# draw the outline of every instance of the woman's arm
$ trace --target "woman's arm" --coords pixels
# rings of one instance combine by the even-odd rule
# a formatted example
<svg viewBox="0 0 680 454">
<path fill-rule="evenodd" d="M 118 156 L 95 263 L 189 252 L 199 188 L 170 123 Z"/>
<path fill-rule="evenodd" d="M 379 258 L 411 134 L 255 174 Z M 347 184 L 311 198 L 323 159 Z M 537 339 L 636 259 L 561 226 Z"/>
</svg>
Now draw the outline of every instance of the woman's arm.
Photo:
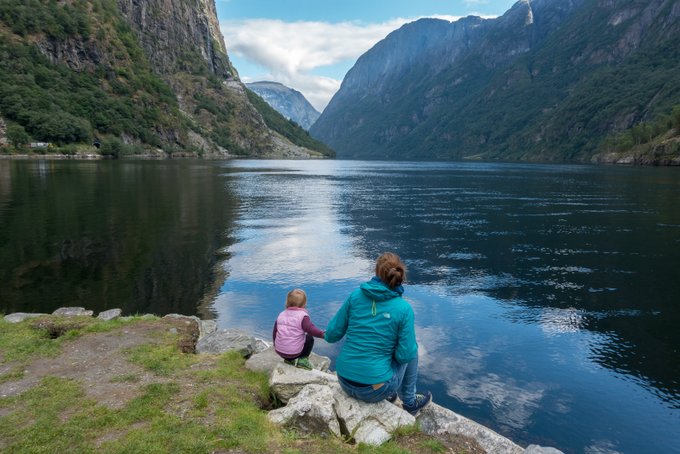
<svg viewBox="0 0 680 454">
<path fill-rule="evenodd" d="M 418 348 L 416 340 L 414 314 L 410 305 L 409 305 L 399 326 L 398 337 L 394 357 L 397 362 L 401 364 L 407 363 L 418 356 Z"/>
<path fill-rule="evenodd" d="M 328 325 L 324 337 L 327 342 L 332 343 L 338 342 L 345 335 L 348 325 L 351 294 L 345 301 Z"/>
</svg>

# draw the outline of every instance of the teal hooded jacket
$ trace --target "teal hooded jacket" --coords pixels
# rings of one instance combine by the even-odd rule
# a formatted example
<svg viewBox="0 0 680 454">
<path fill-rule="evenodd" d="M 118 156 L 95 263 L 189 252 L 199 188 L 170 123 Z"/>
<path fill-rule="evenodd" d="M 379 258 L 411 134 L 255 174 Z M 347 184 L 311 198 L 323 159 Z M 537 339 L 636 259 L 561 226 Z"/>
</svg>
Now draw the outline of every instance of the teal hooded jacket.
<svg viewBox="0 0 680 454">
<path fill-rule="evenodd" d="M 330 343 L 337 342 L 347 336 L 336 363 L 337 374 L 354 382 L 366 384 L 378 384 L 389 380 L 393 374 L 391 365 L 393 360 L 403 365 L 417 357 L 418 347 L 416 342 L 413 310 L 409 303 L 401 297 L 403 290 L 401 286 L 391 289 L 376 276 L 370 281 L 363 284 L 350 295 L 329 323 L 325 335 L 325 340 Z"/>
</svg>

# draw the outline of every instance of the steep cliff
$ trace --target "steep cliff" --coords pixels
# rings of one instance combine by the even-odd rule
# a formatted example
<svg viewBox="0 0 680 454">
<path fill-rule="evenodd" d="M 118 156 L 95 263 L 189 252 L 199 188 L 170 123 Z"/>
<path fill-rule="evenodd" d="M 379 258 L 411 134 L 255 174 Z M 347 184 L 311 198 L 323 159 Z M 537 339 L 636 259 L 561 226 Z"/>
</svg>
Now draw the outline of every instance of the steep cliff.
<svg viewBox="0 0 680 454">
<path fill-rule="evenodd" d="M 279 83 L 267 81 L 261 81 L 259 82 L 247 83 L 246 87 L 254 92 L 264 99 L 268 104 L 285 117 L 294 121 L 306 130 L 317 120 L 320 114 L 299 91 L 293 89 Z"/>
<path fill-rule="evenodd" d="M 471 16 L 452 23 L 430 19 L 408 24 L 391 34 L 361 57 L 347 75 L 341 87 L 310 132 L 333 147 L 340 157 L 395 159 L 465 159 L 589 160 L 606 137 L 668 112 L 680 99 L 680 47 L 680 3 L 670 0 L 639 1 L 635 0 L 520 0 L 502 17 L 485 20 Z"/>
<path fill-rule="evenodd" d="M 160 148 L 166 151 L 208 155 L 275 156 L 307 156 L 320 154 L 302 148 L 268 127 L 258 110 L 250 103 L 246 91 L 228 57 L 217 19 L 214 0 L 72 0 L 63 2 L 32 0 L 4 0 L 0 6 L 0 114 L 13 124 L 23 128 L 32 139 L 59 143 L 90 142 L 95 138 L 118 140 L 136 147 Z"/>
</svg>

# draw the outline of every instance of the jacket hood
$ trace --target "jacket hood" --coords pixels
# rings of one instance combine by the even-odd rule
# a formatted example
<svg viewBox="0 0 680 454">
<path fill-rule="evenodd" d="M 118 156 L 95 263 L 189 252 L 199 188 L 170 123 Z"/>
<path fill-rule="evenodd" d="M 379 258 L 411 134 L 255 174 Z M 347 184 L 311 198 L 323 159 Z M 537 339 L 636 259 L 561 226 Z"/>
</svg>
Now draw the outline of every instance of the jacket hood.
<svg viewBox="0 0 680 454">
<path fill-rule="evenodd" d="M 377 277 L 373 277 L 370 281 L 363 283 L 360 287 L 364 295 L 375 302 L 386 301 L 401 296 L 404 291 L 403 286 L 398 286 L 392 289 Z"/>
</svg>

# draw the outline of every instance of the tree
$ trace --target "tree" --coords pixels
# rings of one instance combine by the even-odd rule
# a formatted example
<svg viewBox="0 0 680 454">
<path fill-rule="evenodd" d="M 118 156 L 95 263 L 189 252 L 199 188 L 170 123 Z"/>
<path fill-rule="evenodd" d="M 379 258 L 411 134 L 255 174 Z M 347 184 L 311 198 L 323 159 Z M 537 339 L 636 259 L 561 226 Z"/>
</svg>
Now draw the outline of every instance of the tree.
<svg viewBox="0 0 680 454">
<path fill-rule="evenodd" d="M 30 142 L 31 138 L 21 125 L 15 124 L 9 124 L 7 127 L 7 139 L 16 149 Z"/>
</svg>

